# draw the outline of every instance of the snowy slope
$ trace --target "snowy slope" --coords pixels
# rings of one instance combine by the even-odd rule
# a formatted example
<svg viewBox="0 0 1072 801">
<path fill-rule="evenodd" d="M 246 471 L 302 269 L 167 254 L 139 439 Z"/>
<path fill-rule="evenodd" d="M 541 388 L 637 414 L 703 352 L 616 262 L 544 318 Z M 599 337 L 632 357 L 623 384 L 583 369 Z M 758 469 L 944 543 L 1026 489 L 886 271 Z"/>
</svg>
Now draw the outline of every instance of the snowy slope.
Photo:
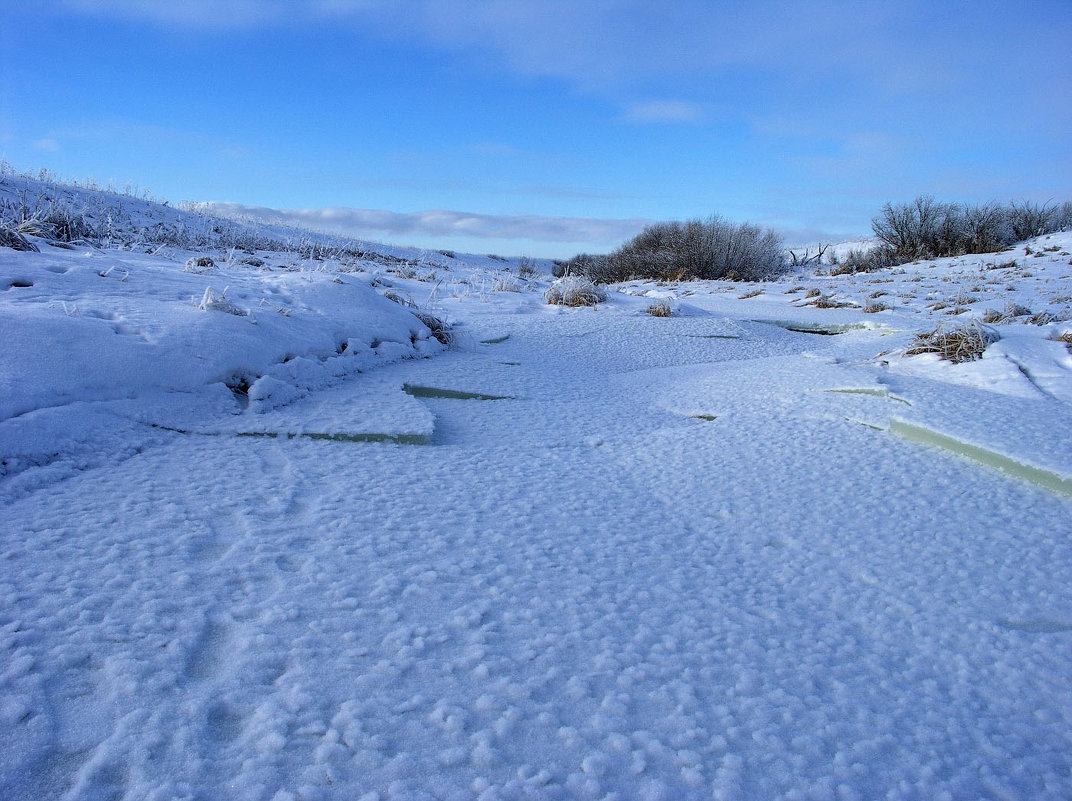
<svg viewBox="0 0 1072 801">
<path fill-rule="evenodd" d="M 0 614 L 0 797 L 20 799 L 801 798 L 1069 798 L 1072 790 L 1072 589 L 1061 567 L 1072 563 L 1072 415 L 1072 353 L 1057 337 L 1072 330 L 1072 235 L 1056 234 L 1008 253 L 928 262 L 866 275 L 830 276 L 811 269 L 765 285 L 635 282 L 614 287 L 595 309 L 545 305 L 548 274 L 519 274 L 519 262 L 439 253 L 361 260 L 352 242 L 315 261 L 294 250 L 54 247 L 39 239 L 39 254 L 0 250 L 1 339 Z M 1030 309 L 991 326 L 1000 337 L 978 361 L 954 365 L 930 355 L 906 356 L 916 334 L 1015 307 Z M 384 299 L 386 292 L 455 323 L 455 346 L 444 349 L 405 304 Z M 654 298 L 669 298 L 676 315 L 663 319 L 645 313 Z M 185 272 L 187 260 L 208 254 L 217 264 L 208 272 Z M 209 287 L 239 311 L 200 306 Z M 912 439 L 917 429 L 946 435 L 940 447 Z M 848 306 L 816 309 L 809 288 Z"/>
</svg>

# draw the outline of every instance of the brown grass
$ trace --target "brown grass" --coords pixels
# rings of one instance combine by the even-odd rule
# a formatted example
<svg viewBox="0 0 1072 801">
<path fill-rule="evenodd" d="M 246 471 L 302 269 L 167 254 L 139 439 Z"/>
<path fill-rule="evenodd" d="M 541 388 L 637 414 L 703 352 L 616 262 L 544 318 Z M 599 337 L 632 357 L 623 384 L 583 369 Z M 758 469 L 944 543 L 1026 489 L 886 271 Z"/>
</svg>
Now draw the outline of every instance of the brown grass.
<svg viewBox="0 0 1072 801">
<path fill-rule="evenodd" d="M 844 308 L 850 304 L 833 299 L 830 295 L 821 294 L 815 298 L 812 304 L 817 308 L 825 309 L 838 308 Z"/>
<path fill-rule="evenodd" d="M 917 334 L 913 345 L 906 351 L 906 355 L 915 355 L 927 353 L 936 353 L 942 358 L 954 363 L 960 363 L 979 359 L 987 347 L 1000 338 L 993 330 L 984 327 L 975 321 L 967 325 L 947 329 L 941 325 L 929 332 Z"/>
<path fill-rule="evenodd" d="M 655 317 L 671 317 L 673 313 L 669 301 L 665 300 L 657 300 L 650 304 L 647 310 L 648 314 Z"/>
<path fill-rule="evenodd" d="M 870 299 L 865 304 L 861 310 L 865 313 L 875 313 L 887 310 L 891 308 L 888 304 Z"/>
</svg>

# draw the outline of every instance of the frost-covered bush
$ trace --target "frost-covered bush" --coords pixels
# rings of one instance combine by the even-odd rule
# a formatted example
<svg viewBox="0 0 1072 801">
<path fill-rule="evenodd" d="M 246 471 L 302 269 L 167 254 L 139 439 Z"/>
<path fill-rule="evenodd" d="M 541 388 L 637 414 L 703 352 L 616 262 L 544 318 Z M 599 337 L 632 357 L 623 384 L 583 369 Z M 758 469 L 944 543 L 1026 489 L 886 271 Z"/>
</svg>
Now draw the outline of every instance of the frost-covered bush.
<svg viewBox="0 0 1072 801">
<path fill-rule="evenodd" d="M 947 250 L 949 241 L 955 237 L 957 207 L 953 204 L 939 203 L 929 196 L 919 196 L 912 203 L 896 204 L 886 203 L 878 216 L 872 220 L 872 228 L 875 235 L 888 249 L 894 262 L 901 263 L 941 255 L 951 255 L 941 251 Z"/>
<path fill-rule="evenodd" d="M 568 275 L 555 281 L 545 294 L 545 299 L 548 304 L 576 307 L 581 306 L 593 306 L 605 300 L 606 296 L 605 291 L 586 276 L 574 275 Z"/>
<path fill-rule="evenodd" d="M 1072 229 L 1072 201 L 1067 201 L 1061 205 L 1057 212 L 1056 219 L 1056 230 L 1065 231 Z"/>
<path fill-rule="evenodd" d="M 722 279 L 746 281 L 768 280 L 779 276 L 786 269 L 786 256 L 781 238 L 772 230 L 746 223 L 740 224 L 731 223 L 716 215 L 704 220 L 652 224 L 616 251 L 606 256 L 580 255 L 566 262 L 562 269 L 563 274 L 582 274 L 601 284 L 641 278 L 662 280 Z"/>
<path fill-rule="evenodd" d="M 893 261 L 892 255 L 889 249 L 883 246 L 879 246 L 868 249 L 851 249 L 847 254 L 840 258 L 838 262 L 830 271 L 830 275 L 854 274 L 860 272 L 872 272 L 892 265 Z"/>
<path fill-rule="evenodd" d="M 600 276 L 605 274 L 607 263 L 609 257 L 605 255 L 595 255 L 583 253 L 564 261 L 554 261 L 552 272 L 553 277 L 559 278 L 572 275 L 586 276 L 598 281 Z"/>
<path fill-rule="evenodd" d="M 975 206 L 936 202 L 931 196 L 919 196 L 911 203 L 894 205 L 887 203 L 872 221 L 873 232 L 887 252 L 893 265 L 921 259 L 1000 251 L 1015 243 L 1072 226 L 1072 204 L 1066 203 L 1060 206 L 1022 201 L 1005 205 L 990 203 Z"/>
<path fill-rule="evenodd" d="M 196 256 L 187 260 L 184 267 L 184 272 L 196 274 L 208 274 L 216 271 L 216 263 L 210 256 Z"/>
<path fill-rule="evenodd" d="M 1015 241 L 1021 241 L 1052 232 L 1057 229 L 1058 215 L 1059 208 L 1048 204 L 1040 205 L 1025 201 L 1017 203 L 1015 202 L 1010 206 L 1008 214 L 1009 224 L 1015 237 Z"/>
</svg>

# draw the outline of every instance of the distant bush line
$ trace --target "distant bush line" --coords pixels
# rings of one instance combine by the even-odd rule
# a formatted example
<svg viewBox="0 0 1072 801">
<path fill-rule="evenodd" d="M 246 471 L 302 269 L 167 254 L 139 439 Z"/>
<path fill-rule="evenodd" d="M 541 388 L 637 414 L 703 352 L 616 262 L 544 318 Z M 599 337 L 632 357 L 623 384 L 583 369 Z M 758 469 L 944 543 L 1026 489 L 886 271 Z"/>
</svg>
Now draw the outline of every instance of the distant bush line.
<svg viewBox="0 0 1072 801">
<path fill-rule="evenodd" d="M 705 220 L 654 223 L 610 255 L 583 254 L 555 263 L 555 276 L 582 275 L 602 284 L 637 279 L 673 280 L 716 279 L 756 281 L 775 279 L 787 269 L 790 255 L 777 232 L 750 224 L 732 224 L 715 215 Z M 871 249 L 853 250 L 833 263 L 835 273 L 866 272 L 924 259 L 1001 251 L 1020 241 L 1061 230 L 1072 230 L 1072 202 L 1040 204 L 1028 202 L 969 204 L 938 202 L 929 196 L 920 196 L 910 203 L 885 205 L 872 222 L 872 231 L 880 243 Z"/>
<path fill-rule="evenodd" d="M 786 254 L 781 237 L 774 231 L 746 223 L 733 224 L 716 215 L 704 220 L 659 223 L 647 226 L 641 233 L 609 255 L 583 254 L 556 264 L 556 275 L 583 275 L 598 283 L 610 283 L 640 278 L 663 280 L 721 279 L 753 281 L 775 278 L 786 269 Z"/>
<path fill-rule="evenodd" d="M 969 205 L 936 201 L 931 196 L 920 196 L 910 203 L 894 205 L 887 203 L 872 221 L 872 229 L 880 244 L 868 251 L 851 253 L 841 266 L 843 271 L 864 271 L 926 259 L 1003 251 L 1018 242 L 1072 227 L 1072 201 L 1061 205 L 1014 202 L 1007 205 L 992 203 Z"/>
</svg>

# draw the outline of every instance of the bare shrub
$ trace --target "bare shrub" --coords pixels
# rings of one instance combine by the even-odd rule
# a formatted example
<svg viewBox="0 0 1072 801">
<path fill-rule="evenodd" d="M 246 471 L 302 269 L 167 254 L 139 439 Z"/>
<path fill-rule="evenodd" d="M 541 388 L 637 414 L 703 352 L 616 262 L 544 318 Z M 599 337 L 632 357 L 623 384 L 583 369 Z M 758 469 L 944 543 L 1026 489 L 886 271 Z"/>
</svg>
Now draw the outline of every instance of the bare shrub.
<svg viewBox="0 0 1072 801">
<path fill-rule="evenodd" d="M 1026 201 L 1012 203 L 1008 210 L 1009 224 L 1017 242 L 1055 231 L 1058 220 L 1058 208 L 1049 204 L 1040 205 Z"/>
<path fill-rule="evenodd" d="M 873 272 L 891 266 L 895 262 L 888 247 L 878 246 L 866 250 L 853 248 L 832 267 L 830 275 L 854 274 L 860 272 Z"/>
<path fill-rule="evenodd" d="M 912 346 L 906 351 L 906 355 L 915 355 L 927 353 L 936 353 L 942 358 L 954 363 L 959 363 L 975 360 L 981 357 L 986 348 L 1000 338 L 996 332 L 975 322 L 947 329 L 941 325 L 929 332 L 917 334 Z"/>
<path fill-rule="evenodd" d="M 596 276 L 601 276 L 605 270 L 605 265 L 608 257 L 604 255 L 595 255 L 583 253 L 566 260 L 554 262 L 552 273 L 553 277 L 558 278 L 573 275 L 589 276 L 594 280 L 601 280 Z"/>
<path fill-rule="evenodd" d="M 574 307 L 585 306 L 593 306 L 605 300 L 606 295 L 604 290 L 587 277 L 575 275 L 568 275 L 555 281 L 545 294 L 545 299 L 548 304 Z"/>
<path fill-rule="evenodd" d="M 1009 220 L 1007 209 L 996 203 L 987 203 L 982 205 L 965 207 L 963 221 L 964 253 L 987 253 L 1000 251 L 1013 243 L 1015 239 Z"/>
<path fill-rule="evenodd" d="M 829 243 L 824 243 L 820 242 L 816 247 L 816 253 L 811 253 L 810 247 L 806 247 L 802 252 L 792 249 L 787 250 L 792 266 L 796 267 L 811 264 L 821 265 L 823 257 L 830 246 Z M 830 264 L 837 264 L 837 254 L 832 252 Z"/>
<path fill-rule="evenodd" d="M 930 246 L 937 238 L 940 220 L 947 214 L 946 206 L 936 203 L 932 196 L 919 196 L 911 203 L 894 205 L 887 202 L 882 208 L 879 215 L 872 220 L 872 228 L 875 236 L 891 250 L 894 258 L 903 263 L 931 256 Z"/>
<path fill-rule="evenodd" d="M 538 272 L 533 262 L 528 257 L 520 257 L 518 265 L 518 276 L 526 280 L 536 277 Z"/>
<path fill-rule="evenodd" d="M 1072 201 L 1065 201 L 1056 212 L 1056 230 L 1065 231 L 1072 229 Z"/>
<path fill-rule="evenodd" d="M 657 223 L 646 227 L 643 231 L 612 254 L 605 256 L 579 255 L 561 267 L 563 275 L 582 274 L 597 282 L 606 283 L 643 278 L 670 281 L 701 279 L 725 279 L 745 281 L 758 281 L 777 277 L 786 269 L 785 256 L 781 238 L 772 230 L 765 230 L 750 224 L 733 224 L 715 215 L 705 220 Z"/>
<path fill-rule="evenodd" d="M 887 203 L 872 221 L 873 232 L 889 250 L 892 261 L 897 264 L 928 258 L 1000 251 L 1017 242 L 1072 226 L 1072 204 L 1067 203 L 1060 206 L 1022 201 L 1005 206 L 993 203 L 972 206 L 937 202 L 931 196 L 920 196 L 910 203 L 894 205 Z"/>
</svg>

